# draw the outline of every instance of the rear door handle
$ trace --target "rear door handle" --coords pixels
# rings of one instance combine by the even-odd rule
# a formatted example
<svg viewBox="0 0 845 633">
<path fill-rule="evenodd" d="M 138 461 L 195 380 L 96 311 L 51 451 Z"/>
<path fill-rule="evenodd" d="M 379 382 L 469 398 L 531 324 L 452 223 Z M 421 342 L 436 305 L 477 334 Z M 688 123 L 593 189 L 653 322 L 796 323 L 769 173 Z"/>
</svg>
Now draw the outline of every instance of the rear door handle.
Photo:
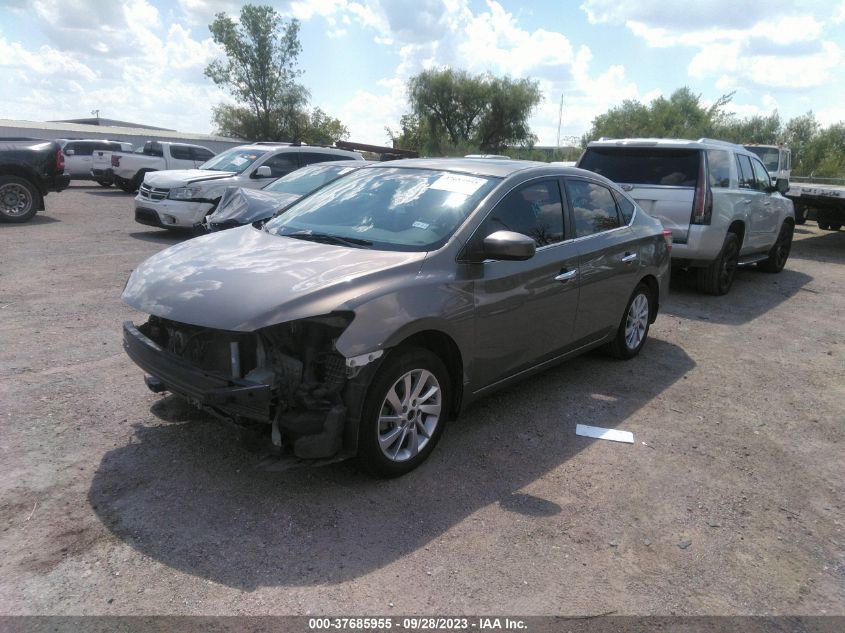
<svg viewBox="0 0 845 633">
<path fill-rule="evenodd" d="M 563 271 L 553 279 L 557 281 L 564 282 L 564 283 L 576 277 L 578 270 L 576 269 L 567 271 Z"/>
<path fill-rule="evenodd" d="M 630 262 L 636 260 L 638 256 L 637 253 L 626 253 L 622 258 L 621 262 Z"/>
</svg>

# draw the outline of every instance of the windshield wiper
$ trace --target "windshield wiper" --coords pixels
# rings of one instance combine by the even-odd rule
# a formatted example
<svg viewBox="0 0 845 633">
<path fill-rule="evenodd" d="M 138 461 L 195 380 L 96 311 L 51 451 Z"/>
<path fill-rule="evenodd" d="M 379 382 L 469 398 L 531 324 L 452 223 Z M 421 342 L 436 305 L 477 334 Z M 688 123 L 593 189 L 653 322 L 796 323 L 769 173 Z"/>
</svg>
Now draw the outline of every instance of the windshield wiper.
<svg viewBox="0 0 845 633">
<path fill-rule="evenodd" d="M 310 231 L 299 231 L 288 234 L 282 234 L 287 237 L 328 244 L 340 245 L 354 247 L 367 247 L 372 246 L 372 241 L 359 238 L 349 237 L 344 237 L 323 233 L 317 233 Z"/>
</svg>

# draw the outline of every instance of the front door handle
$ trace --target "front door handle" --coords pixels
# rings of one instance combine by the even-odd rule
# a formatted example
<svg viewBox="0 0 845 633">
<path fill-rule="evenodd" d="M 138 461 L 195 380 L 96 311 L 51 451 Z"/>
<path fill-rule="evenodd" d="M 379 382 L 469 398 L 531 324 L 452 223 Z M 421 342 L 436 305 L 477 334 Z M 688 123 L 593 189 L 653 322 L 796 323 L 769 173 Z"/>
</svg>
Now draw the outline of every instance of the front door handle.
<svg viewBox="0 0 845 633">
<path fill-rule="evenodd" d="M 626 253 L 622 258 L 621 262 L 630 262 L 636 260 L 638 256 L 637 253 Z"/>
<path fill-rule="evenodd" d="M 567 271 L 563 271 L 558 275 L 554 279 L 561 282 L 566 282 L 576 277 L 578 272 L 577 269 Z"/>
</svg>

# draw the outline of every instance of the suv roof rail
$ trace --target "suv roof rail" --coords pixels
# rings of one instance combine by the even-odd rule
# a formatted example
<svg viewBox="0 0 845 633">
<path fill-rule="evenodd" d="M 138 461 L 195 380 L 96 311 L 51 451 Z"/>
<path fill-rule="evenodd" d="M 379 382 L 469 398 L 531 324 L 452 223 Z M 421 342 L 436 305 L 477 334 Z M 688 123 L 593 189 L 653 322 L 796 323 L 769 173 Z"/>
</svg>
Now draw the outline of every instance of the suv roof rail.
<svg viewBox="0 0 845 633">
<path fill-rule="evenodd" d="M 266 145 L 277 146 L 284 145 L 286 146 L 299 145 L 302 143 L 295 142 L 271 141 L 255 141 L 249 144 L 256 145 Z"/>
</svg>

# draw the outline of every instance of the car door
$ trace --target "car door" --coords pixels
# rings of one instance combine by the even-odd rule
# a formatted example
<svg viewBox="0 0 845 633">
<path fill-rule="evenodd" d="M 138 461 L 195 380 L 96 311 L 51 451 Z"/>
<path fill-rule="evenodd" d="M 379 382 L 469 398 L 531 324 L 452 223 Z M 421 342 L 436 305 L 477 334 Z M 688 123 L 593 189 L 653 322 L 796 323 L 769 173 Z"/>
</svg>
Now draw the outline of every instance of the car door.
<svg viewBox="0 0 845 633">
<path fill-rule="evenodd" d="M 639 252 L 633 241 L 633 235 L 623 218 L 611 189 L 602 183 L 584 178 L 566 177 L 565 181 L 565 191 L 575 233 L 575 243 L 578 252 L 579 300 L 573 335 L 574 345 L 581 346 L 604 337 L 618 326 L 625 307 L 637 281 Z"/>
<path fill-rule="evenodd" d="M 755 175 L 756 189 L 759 193 L 755 202 L 752 206 L 751 221 L 750 229 L 756 246 L 760 248 L 768 248 L 774 243 L 779 229 L 778 220 L 780 216 L 779 203 L 772 197 L 776 195 L 771 189 L 771 177 L 762 162 L 755 157 L 750 157 L 751 164 Z"/>
<path fill-rule="evenodd" d="M 577 250 L 566 231 L 559 180 L 555 178 L 544 178 L 522 184 L 507 194 L 490 212 L 473 237 L 474 248 L 479 248 L 483 238 L 499 230 L 515 231 L 534 238 L 537 249 L 533 257 L 524 261 L 485 260 L 474 282 L 475 308 L 474 312 L 475 338 L 472 373 L 475 387 L 483 388 L 564 352 L 570 346 L 578 299 Z"/>
<path fill-rule="evenodd" d="M 190 146 L 184 145 L 173 144 L 169 146 L 171 160 L 168 165 L 168 169 L 190 169 L 196 167 L 194 157 L 192 152 Z"/>
</svg>

